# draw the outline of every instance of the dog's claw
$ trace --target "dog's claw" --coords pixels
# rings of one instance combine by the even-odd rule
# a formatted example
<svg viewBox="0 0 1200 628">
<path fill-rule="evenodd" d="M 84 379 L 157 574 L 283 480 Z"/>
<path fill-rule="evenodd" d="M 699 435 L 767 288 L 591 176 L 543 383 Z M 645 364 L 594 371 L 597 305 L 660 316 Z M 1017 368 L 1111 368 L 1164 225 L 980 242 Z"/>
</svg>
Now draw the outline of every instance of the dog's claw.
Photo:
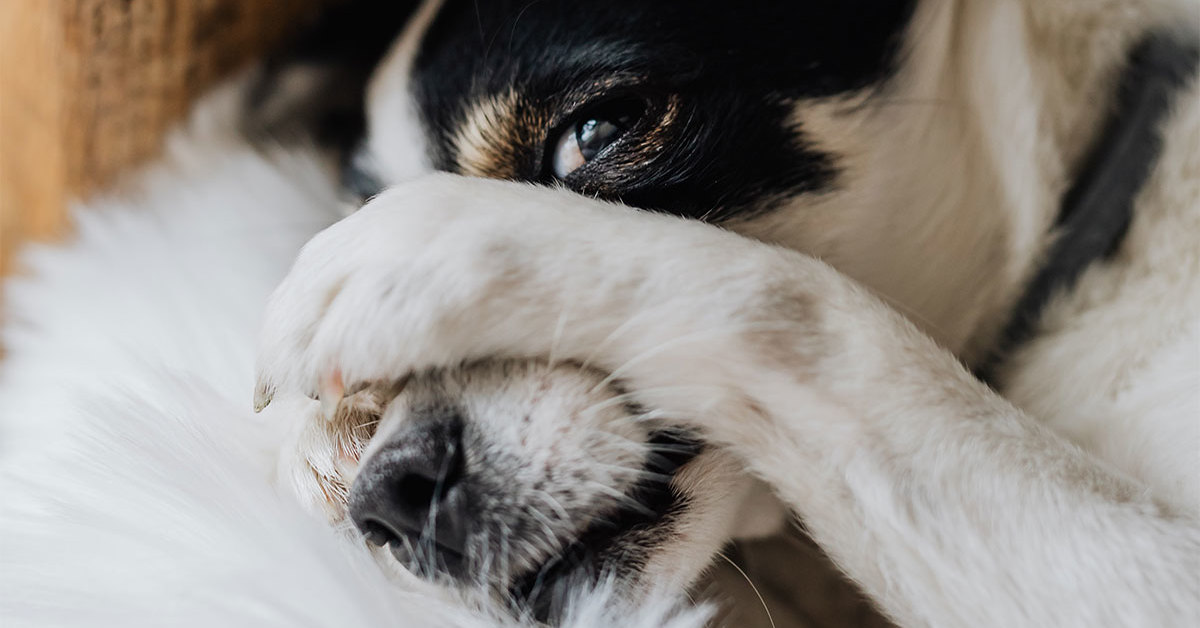
<svg viewBox="0 0 1200 628">
<path fill-rule="evenodd" d="M 259 382 L 255 389 L 254 398 L 254 409 L 255 413 L 259 413 L 269 405 L 273 399 L 275 392 L 275 387 L 265 382 Z"/>
</svg>

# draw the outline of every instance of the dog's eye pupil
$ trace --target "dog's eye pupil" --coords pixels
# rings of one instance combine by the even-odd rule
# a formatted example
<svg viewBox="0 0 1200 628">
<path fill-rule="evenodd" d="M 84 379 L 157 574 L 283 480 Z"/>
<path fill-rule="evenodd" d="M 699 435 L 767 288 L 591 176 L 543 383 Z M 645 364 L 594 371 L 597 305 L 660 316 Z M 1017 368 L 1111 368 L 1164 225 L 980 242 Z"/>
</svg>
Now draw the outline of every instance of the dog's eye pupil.
<svg viewBox="0 0 1200 628">
<path fill-rule="evenodd" d="M 614 141 L 624 130 L 623 126 L 607 120 L 590 119 L 577 124 L 575 135 L 577 144 L 584 161 L 590 161 L 602 150 Z"/>
<path fill-rule="evenodd" d="M 573 172 L 597 157 L 631 128 L 636 121 L 640 110 L 636 102 L 619 108 L 608 107 L 602 112 L 593 111 L 593 115 L 583 117 L 569 130 L 560 136 L 554 149 L 552 167 L 554 176 L 560 179 L 564 179 Z"/>
</svg>

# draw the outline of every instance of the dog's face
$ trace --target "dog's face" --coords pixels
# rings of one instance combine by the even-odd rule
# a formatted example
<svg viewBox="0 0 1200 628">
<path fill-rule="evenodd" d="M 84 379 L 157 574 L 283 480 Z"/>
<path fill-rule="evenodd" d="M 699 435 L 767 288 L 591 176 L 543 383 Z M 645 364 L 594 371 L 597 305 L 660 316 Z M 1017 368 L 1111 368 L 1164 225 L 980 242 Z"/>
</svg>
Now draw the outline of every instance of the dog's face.
<svg viewBox="0 0 1200 628">
<path fill-rule="evenodd" d="M 917 9 L 914 2 L 877 0 L 761 3 L 536 0 L 424 2 L 374 74 L 366 96 L 367 130 L 351 160 L 348 179 L 363 195 L 432 170 L 558 186 L 641 208 L 718 223 L 745 234 L 823 256 L 899 301 L 919 301 L 922 272 L 962 272 L 942 286 L 974 280 L 969 267 L 926 269 L 899 258 L 923 249 L 899 247 L 866 212 L 885 203 L 874 163 L 888 158 L 904 171 L 897 139 L 879 140 L 889 158 L 872 146 L 873 133 L 894 121 L 866 103 L 888 89 L 904 67 L 905 38 Z M 727 539 L 777 527 L 783 513 L 731 459 L 681 431 L 648 431 L 634 392 L 581 365 L 497 362 L 414 376 L 400 386 L 360 392 L 357 408 L 332 422 L 306 426 L 293 467 L 298 484 L 336 518 L 347 516 L 391 560 L 450 585 L 499 593 L 546 616 L 578 581 L 612 576 L 630 594 L 651 585 L 681 588 L 694 581 Z M 927 312 L 947 343 L 962 348 L 966 335 L 943 326 L 936 307 Z M 915 271 L 902 282 L 888 279 L 903 262 Z M 987 220 L 978 222 L 981 232 L 996 233 Z"/>
</svg>

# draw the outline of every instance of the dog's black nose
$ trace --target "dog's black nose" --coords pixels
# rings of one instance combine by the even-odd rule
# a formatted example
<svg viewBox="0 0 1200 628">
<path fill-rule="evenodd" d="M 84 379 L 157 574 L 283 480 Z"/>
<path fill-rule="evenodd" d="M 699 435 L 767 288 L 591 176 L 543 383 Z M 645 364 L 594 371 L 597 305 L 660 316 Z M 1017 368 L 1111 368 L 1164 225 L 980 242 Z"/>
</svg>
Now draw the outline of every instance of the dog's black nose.
<svg viewBox="0 0 1200 628">
<path fill-rule="evenodd" d="M 424 417 L 401 428 L 362 467 L 352 486 L 349 503 L 352 521 L 369 541 L 377 545 L 390 545 L 393 552 L 422 568 L 461 578 L 469 529 L 468 494 L 464 486 L 463 421 L 459 416 L 452 415 L 445 417 Z"/>
</svg>

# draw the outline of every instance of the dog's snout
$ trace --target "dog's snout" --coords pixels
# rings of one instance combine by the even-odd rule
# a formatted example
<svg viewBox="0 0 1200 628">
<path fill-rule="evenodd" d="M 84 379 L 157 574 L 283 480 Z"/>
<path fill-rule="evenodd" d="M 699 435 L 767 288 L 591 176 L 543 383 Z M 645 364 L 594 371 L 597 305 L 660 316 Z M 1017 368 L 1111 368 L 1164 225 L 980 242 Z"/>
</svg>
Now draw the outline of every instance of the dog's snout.
<svg viewBox="0 0 1200 628">
<path fill-rule="evenodd" d="M 460 575 L 470 528 L 468 493 L 464 481 L 465 469 L 462 437 L 463 421 L 456 415 L 424 418 L 404 427 L 364 464 L 350 492 L 350 514 L 353 522 L 369 541 L 377 545 L 390 545 L 393 552 L 425 562 L 436 556 L 437 564 L 428 566 L 456 577 Z"/>
</svg>

